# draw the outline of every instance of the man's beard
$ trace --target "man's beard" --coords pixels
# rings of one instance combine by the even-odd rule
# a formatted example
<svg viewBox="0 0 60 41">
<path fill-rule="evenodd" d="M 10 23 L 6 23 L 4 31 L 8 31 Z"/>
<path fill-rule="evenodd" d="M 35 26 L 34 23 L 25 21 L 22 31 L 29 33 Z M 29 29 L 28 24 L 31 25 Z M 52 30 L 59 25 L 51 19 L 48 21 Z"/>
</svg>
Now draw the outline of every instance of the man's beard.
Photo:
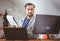
<svg viewBox="0 0 60 41">
<path fill-rule="evenodd" d="M 32 17 L 34 15 L 32 14 L 28 14 L 29 17 Z"/>
</svg>

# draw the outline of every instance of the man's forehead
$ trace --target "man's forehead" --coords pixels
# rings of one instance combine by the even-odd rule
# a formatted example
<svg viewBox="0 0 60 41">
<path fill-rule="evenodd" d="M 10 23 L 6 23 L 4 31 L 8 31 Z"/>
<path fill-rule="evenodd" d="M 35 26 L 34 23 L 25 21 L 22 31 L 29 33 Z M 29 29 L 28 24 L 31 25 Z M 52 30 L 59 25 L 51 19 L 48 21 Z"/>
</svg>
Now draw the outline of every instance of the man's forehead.
<svg viewBox="0 0 60 41">
<path fill-rule="evenodd" d="M 34 8 L 34 6 L 33 5 L 30 5 L 26 6 L 26 8 Z"/>
</svg>

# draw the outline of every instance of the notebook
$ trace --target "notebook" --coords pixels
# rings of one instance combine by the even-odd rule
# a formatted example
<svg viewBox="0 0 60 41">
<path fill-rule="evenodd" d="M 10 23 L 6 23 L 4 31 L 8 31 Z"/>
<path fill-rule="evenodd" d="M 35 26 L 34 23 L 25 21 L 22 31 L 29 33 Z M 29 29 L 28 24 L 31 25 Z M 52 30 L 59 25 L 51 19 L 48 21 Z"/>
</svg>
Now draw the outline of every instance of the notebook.
<svg viewBox="0 0 60 41">
<path fill-rule="evenodd" d="M 6 17 L 8 21 L 10 24 L 11 25 L 17 27 L 19 27 L 15 19 L 14 20 L 14 16 L 8 15 Z"/>
</svg>

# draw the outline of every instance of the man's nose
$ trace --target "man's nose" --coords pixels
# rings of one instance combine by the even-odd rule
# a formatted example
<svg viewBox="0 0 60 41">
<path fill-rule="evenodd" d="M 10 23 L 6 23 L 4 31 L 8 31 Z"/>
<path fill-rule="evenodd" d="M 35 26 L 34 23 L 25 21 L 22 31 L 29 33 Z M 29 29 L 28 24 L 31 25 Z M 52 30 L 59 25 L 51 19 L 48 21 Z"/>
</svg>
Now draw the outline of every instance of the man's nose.
<svg viewBox="0 0 60 41">
<path fill-rule="evenodd" d="M 29 12 L 32 12 L 30 9 Z"/>
</svg>

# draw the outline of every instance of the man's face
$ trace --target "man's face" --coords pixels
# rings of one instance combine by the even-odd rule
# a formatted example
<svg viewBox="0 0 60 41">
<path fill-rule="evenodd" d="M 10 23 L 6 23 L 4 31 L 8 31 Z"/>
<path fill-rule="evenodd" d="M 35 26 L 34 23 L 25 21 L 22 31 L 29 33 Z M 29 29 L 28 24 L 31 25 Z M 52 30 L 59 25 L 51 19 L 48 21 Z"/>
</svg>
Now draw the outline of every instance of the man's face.
<svg viewBox="0 0 60 41">
<path fill-rule="evenodd" d="M 34 12 L 34 8 L 33 5 L 30 5 L 26 6 L 25 10 L 26 9 L 27 16 L 33 16 Z"/>
</svg>

